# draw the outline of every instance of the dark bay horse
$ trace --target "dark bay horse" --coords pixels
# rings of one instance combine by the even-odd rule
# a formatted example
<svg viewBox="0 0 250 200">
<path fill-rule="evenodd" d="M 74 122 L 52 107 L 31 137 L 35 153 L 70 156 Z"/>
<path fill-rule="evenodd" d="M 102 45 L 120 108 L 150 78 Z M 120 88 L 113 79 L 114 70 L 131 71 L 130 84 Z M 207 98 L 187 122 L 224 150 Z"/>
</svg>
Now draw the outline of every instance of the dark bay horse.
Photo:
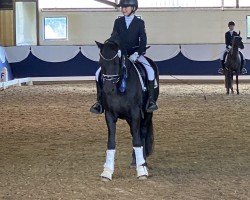
<svg viewBox="0 0 250 200">
<path fill-rule="evenodd" d="M 116 123 L 118 119 L 122 119 L 126 120 L 130 127 L 130 131 L 132 136 L 133 150 L 133 155 L 136 162 L 137 177 L 140 179 L 146 179 L 148 175 L 148 169 L 146 165 L 146 157 L 152 153 L 154 140 L 153 133 L 153 123 L 152 121 L 153 113 L 147 113 L 145 110 L 145 106 L 147 98 L 147 93 L 143 91 L 142 86 L 137 71 L 132 63 L 124 56 L 122 60 L 118 55 L 119 48 L 119 44 L 111 41 L 107 41 L 103 44 L 96 42 L 100 50 L 100 56 L 99 65 L 101 66 L 102 88 L 102 100 L 105 113 L 105 117 L 108 130 L 108 137 L 106 157 L 106 161 L 104 165 L 104 169 L 101 175 L 103 181 L 112 180 L 112 176 L 114 171 L 114 163 L 116 144 L 115 140 L 116 130 Z M 126 72 L 126 91 L 121 92 L 120 90 L 124 69 Z M 155 70 L 156 79 L 159 86 L 159 75 L 157 66 L 151 61 L 150 62 Z M 155 88 L 155 94 L 154 96 L 155 102 L 158 98 L 159 92 L 159 87 Z"/>
<path fill-rule="evenodd" d="M 236 77 L 237 93 L 239 96 L 239 81 L 238 77 L 240 73 L 241 69 L 241 60 L 239 52 L 239 48 L 242 49 L 244 48 L 243 41 L 242 43 L 242 39 L 240 36 L 240 32 L 238 36 L 234 36 L 232 44 L 232 47 L 228 53 L 227 56 L 225 64 L 225 85 L 227 92 L 228 95 L 231 88 L 231 92 L 234 93 L 233 88 L 233 76 L 235 73 Z"/>
</svg>

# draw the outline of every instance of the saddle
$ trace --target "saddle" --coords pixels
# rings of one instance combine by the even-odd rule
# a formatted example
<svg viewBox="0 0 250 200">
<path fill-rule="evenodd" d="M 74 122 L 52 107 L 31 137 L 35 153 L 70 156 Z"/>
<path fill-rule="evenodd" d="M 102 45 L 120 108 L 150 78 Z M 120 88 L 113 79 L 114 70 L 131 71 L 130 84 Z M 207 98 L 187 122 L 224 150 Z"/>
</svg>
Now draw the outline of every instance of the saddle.
<svg viewBox="0 0 250 200">
<path fill-rule="evenodd" d="M 134 65 L 138 73 L 138 75 L 140 79 L 142 85 L 142 89 L 144 87 L 145 89 L 143 90 L 144 92 L 147 91 L 148 85 L 148 77 L 147 72 L 145 68 L 142 63 L 141 63 L 137 61 L 137 62 L 134 63 Z M 154 71 L 155 76 L 156 78 L 158 74 L 158 70 L 156 66 L 155 67 L 155 63 L 150 59 L 151 58 L 145 57 L 150 64 Z M 155 82 L 154 86 L 156 89 L 159 85 L 157 78 L 156 80 L 155 78 Z"/>
<path fill-rule="evenodd" d="M 148 84 L 148 80 L 147 82 L 148 78 L 147 73 L 145 67 L 141 63 L 137 61 L 137 62 L 134 63 L 134 65 L 137 71 L 139 78 L 141 82 L 142 87 L 144 92 L 147 90 Z"/>
</svg>

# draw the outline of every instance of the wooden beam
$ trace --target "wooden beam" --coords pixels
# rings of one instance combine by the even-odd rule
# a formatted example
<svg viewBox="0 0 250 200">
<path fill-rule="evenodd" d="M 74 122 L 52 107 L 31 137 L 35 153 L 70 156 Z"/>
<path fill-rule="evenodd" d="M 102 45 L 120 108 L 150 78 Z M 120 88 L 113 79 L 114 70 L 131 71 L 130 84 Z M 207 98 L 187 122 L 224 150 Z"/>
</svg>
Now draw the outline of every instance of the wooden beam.
<svg viewBox="0 0 250 200">
<path fill-rule="evenodd" d="M 239 8 L 239 0 L 236 0 L 236 8 Z"/>
<path fill-rule="evenodd" d="M 116 8 L 117 6 L 117 4 L 113 2 L 111 2 L 107 0 L 93 0 L 110 6 L 112 6 Z"/>
</svg>

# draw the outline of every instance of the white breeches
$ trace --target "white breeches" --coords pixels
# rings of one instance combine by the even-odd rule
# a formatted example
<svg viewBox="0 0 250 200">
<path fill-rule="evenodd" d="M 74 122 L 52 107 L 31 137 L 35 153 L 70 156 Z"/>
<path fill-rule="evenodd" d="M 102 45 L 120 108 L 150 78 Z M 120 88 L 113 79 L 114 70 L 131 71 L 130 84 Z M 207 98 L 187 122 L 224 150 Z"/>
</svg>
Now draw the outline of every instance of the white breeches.
<svg viewBox="0 0 250 200">
<path fill-rule="evenodd" d="M 155 78 L 155 76 L 154 71 L 152 67 L 147 60 L 142 54 L 138 59 L 139 62 L 143 65 L 147 72 L 148 78 L 149 81 L 153 81 Z"/>
<path fill-rule="evenodd" d="M 144 56 L 141 55 L 138 59 L 139 62 L 143 65 L 146 70 L 148 76 L 148 80 L 151 81 L 153 81 L 155 78 L 154 70 L 153 69 L 149 63 Z M 101 71 L 101 67 L 96 71 L 95 75 L 97 83 L 98 82 L 100 71 Z"/>
</svg>

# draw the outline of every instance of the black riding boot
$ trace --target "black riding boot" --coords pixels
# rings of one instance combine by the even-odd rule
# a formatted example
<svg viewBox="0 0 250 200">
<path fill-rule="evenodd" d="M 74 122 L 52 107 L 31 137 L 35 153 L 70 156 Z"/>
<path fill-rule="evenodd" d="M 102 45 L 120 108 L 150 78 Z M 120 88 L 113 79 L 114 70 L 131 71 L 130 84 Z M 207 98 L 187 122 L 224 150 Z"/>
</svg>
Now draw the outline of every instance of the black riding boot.
<svg viewBox="0 0 250 200">
<path fill-rule="evenodd" d="M 158 107 L 154 99 L 154 81 L 149 81 L 148 84 L 148 96 L 149 94 L 148 101 L 146 107 L 146 111 L 150 113 L 158 109 Z"/>
<path fill-rule="evenodd" d="M 222 68 L 221 67 L 218 71 L 219 74 L 224 74 L 225 72 L 225 61 L 223 60 L 221 60 L 221 64 Z"/>
<path fill-rule="evenodd" d="M 97 102 L 90 108 L 90 112 L 97 114 L 102 114 L 104 110 L 103 109 L 102 102 L 101 98 L 102 100 L 102 90 L 99 82 L 96 81 L 97 95 Z"/>
<path fill-rule="evenodd" d="M 242 57 L 241 64 L 241 74 L 247 74 L 247 71 L 245 67 L 246 65 L 246 59 L 245 61 Z"/>
</svg>

